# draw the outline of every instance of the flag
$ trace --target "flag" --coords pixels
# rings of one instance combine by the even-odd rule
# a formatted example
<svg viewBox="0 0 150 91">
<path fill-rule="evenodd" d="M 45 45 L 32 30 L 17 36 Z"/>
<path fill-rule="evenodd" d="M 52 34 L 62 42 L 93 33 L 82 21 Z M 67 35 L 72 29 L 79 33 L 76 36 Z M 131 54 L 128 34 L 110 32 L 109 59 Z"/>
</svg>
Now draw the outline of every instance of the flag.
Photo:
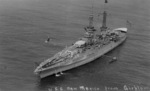
<svg viewBox="0 0 150 91">
<path fill-rule="evenodd" d="M 131 28 L 132 24 L 131 22 L 127 20 L 126 22 L 127 26 L 128 24 Z"/>
<path fill-rule="evenodd" d="M 105 0 L 105 3 L 108 3 L 108 0 Z"/>
</svg>

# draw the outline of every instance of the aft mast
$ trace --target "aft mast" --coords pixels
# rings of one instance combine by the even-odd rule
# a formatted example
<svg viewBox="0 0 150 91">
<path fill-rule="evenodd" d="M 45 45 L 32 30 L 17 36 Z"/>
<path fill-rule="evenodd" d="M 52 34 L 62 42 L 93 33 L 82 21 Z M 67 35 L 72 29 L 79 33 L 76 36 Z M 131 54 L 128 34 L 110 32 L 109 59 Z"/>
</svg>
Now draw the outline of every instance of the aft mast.
<svg viewBox="0 0 150 91">
<path fill-rule="evenodd" d="M 107 19 L 107 11 L 106 13 L 105 9 L 104 10 L 103 15 L 103 17 L 102 26 L 100 27 L 101 31 L 106 31 L 107 27 L 106 25 Z M 105 4 L 107 3 L 109 2 L 106 0 L 105 0 Z M 104 7 L 105 8 L 105 6 L 104 4 Z"/>
<path fill-rule="evenodd" d="M 100 27 L 101 31 L 106 31 L 107 27 L 106 25 L 107 13 L 105 10 L 103 13 L 103 19 L 102 26 L 101 29 Z"/>
</svg>

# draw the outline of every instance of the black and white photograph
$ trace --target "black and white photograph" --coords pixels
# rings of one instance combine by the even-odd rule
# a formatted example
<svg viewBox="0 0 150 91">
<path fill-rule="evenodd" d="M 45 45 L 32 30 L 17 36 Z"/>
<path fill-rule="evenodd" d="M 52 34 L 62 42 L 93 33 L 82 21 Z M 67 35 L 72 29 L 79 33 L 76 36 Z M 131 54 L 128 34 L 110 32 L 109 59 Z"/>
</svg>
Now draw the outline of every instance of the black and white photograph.
<svg viewBox="0 0 150 91">
<path fill-rule="evenodd" d="M 0 0 L 0 91 L 150 91 L 150 0 Z"/>
</svg>

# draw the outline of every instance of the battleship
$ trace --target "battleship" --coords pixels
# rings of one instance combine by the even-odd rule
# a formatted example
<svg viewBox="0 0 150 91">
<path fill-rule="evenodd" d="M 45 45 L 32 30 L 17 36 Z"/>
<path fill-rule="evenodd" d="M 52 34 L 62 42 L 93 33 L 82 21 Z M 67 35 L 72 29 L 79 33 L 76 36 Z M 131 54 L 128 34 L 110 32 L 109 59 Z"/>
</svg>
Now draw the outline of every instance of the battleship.
<svg viewBox="0 0 150 91">
<path fill-rule="evenodd" d="M 84 28 L 85 32 L 84 36 L 78 40 L 68 47 L 65 48 L 61 51 L 57 53 L 52 57 L 40 63 L 35 70 L 34 73 L 42 78 L 52 75 L 54 75 L 58 76 L 59 72 L 60 74 L 63 72 L 80 66 L 95 60 L 96 59 L 101 57 L 110 51 L 118 46 L 126 40 L 127 36 L 127 29 L 126 27 L 122 27 L 113 29 L 108 28 L 106 25 L 107 16 L 107 12 L 108 11 L 104 10 L 103 15 L 102 25 L 99 29 L 95 29 L 93 22 L 94 20 L 93 14 L 92 13 L 89 17 L 89 22 L 88 26 Z M 107 2 L 107 0 L 105 0 L 105 5 Z M 114 58 L 115 60 L 117 59 L 115 58 Z"/>
</svg>

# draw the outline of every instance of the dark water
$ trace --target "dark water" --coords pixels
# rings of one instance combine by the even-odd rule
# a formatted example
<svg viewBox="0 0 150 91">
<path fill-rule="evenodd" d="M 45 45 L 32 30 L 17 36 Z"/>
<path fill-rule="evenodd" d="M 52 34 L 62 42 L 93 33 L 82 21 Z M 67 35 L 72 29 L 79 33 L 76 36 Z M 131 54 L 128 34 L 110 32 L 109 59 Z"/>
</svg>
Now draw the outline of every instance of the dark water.
<svg viewBox="0 0 150 91">
<path fill-rule="evenodd" d="M 67 45 L 69 45 L 80 37 L 82 37 L 84 32 L 83 28 L 88 24 L 88 16 L 91 10 L 91 0 L 0 0 L 0 91 L 59 91 L 62 89 L 64 91 L 150 91 L 150 4 L 150 0 L 108 0 L 109 4 L 107 6 L 109 13 L 108 26 L 115 28 L 116 27 L 125 27 L 125 20 L 130 20 L 132 24 L 128 31 L 128 39 L 121 46 L 106 54 L 112 56 L 116 56 L 120 59 L 118 61 L 111 64 L 108 64 L 109 59 L 105 57 L 100 58 L 88 64 L 71 70 L 66 72 L 63 76 L 57 77 L 52 76 L 44 79 L 40 81 L 33 73 L 35 67 L 34 62 L 41 62 L 46 59 L 50 57 L 56 53 L 61 50 Z M 96 17 L 97 17 L 97 13 L 101 13 L 103 10 L 103 0 L 94 0 L 94 12 Z M 53 39 L 51 44 L 45 44 L 44 42 L 48 35 Z M 95 18 L 96 23 L 95 24 L 97 28 L 100 24 L 101 20 L 101 16 L 99 18 Z M 80 89 L 81 85 L 87 87 L 87 90 L 82 90 Z M 76 88 L 73 90 L 71 88 Z"/>
</svg>

